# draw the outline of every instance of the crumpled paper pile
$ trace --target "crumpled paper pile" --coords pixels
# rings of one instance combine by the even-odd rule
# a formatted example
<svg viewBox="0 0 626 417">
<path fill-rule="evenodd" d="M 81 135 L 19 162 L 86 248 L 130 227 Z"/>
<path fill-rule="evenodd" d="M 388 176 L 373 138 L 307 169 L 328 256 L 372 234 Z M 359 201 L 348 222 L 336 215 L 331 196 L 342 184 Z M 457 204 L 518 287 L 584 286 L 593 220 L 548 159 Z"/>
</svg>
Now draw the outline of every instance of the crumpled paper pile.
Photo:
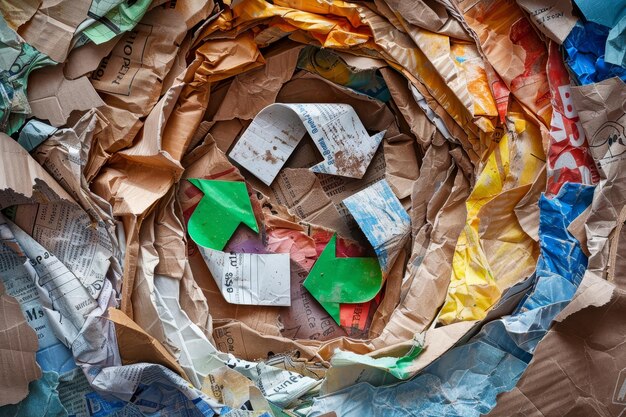
<svg viewBox="0 0 626 417">
<path fill-rule="evenodd" d="M 370 0 L 134 0 L 3 0 L 0 4 L 0 411 L 2 416 L 374 416 L 618 416 L 626 412 L 626 325 L 622 319 L 626 311 L 626 180 L 626 23 L 626 3 L 591 0 Z"/>
</svg>

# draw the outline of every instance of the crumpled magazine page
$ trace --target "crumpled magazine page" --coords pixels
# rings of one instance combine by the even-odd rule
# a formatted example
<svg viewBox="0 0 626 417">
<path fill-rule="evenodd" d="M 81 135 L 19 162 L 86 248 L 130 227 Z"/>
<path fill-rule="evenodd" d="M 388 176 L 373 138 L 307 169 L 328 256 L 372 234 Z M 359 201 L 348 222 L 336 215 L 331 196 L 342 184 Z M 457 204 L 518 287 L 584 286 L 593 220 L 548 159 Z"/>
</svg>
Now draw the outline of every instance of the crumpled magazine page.
<svg viewBox="0 0 626 417">
<path fill-rule="evenodd" d="M 326 417 L 620 416 L 626 414 L 626 362 L 623 315 L 626 297 L 626 104 L 626 2 L 587 0 L 98 0 L 0 0 L 0 416 L 105 417 L 173 416 Z"/>
</svg>

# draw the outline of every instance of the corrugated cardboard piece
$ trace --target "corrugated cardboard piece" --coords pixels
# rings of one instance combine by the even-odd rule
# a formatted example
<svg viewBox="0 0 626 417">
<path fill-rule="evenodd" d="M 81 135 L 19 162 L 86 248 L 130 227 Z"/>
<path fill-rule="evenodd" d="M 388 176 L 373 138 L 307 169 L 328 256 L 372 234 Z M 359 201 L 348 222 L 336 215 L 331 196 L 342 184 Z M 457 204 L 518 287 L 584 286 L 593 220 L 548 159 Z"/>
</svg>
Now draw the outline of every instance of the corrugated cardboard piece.
<svg viewBox="0 0 626 417">
<path fill-rule="evenodd" d="M 104 103 L 86 77 L 82 77 L 72 80 L 65 79 L 61 65 L 40 69 L 31 75 L 28 90 L 28 97 L 33 115 L 41 119 L 48 120 L 54 126 L 63 126 L 73 111 L 84 111 L 104 106 Z"/>
</svg>

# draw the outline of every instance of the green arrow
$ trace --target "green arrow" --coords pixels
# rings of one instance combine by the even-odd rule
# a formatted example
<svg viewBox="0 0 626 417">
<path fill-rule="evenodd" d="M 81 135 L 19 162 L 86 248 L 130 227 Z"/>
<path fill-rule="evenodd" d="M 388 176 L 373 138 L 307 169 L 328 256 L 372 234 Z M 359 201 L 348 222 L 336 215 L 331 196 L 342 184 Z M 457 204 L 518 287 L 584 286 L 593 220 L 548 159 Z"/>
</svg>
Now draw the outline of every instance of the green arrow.
<svg viewBox="0 0 626 417">
<path fill-rule="evenodd" d="M 361 303 L 369 301 L 377 295 L 383 285 L 382 274 L 378 260 L 374 258 L 336 258 L 336 234 L 331 239 L 314 265 L 303 285 L 322 305 L 339 325 L 340 319 L 340 311 L 339 304 L 344 303 Z"/>
<path fill-rule="evenodd" d="M 188 232 L 194 242 L 205 247 L 216 250 L 222 250 L 240 223 L 244 223 L 258 234 L 259 231 L 245 183 L 243 182 L 209 180 L 201 179 L 188 179 L 188 181 L 202 191 L 204 195 L 188 221 Z"/>
</svg>

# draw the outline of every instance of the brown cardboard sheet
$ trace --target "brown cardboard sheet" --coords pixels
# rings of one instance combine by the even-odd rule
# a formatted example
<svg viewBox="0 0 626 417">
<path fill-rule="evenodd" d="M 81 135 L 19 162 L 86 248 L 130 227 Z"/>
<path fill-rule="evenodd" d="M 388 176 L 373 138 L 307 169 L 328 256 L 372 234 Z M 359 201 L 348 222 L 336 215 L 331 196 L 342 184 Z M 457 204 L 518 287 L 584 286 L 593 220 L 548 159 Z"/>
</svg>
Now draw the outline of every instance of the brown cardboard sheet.
<svg viewBox="0 0 626 417">
<path fill-rule="evenodd" d="M 140 326 L 118 309 L 111 308 L 108 312 L 108 319 L 114 323 L 116 336 L 121 358 L 124 365 L 145 362 L 149 362 L 163 365 L 185 378 L 185 373 L 173 356 L 155 339 L 144 331 Z"/>
<path fill-rule="evenodd" d="M 32 73 L 29 78 L 28 91 L 28 98 L 32 113 L 35 117 L 45 120 L 49 120 L 52 125 L 57 127 L 65 124 L 73 111 L 85 111 L 103 106 L 105 104 L 92 86 L 87 77 L 81 77 L 71 80 L 65 78 L 61 64 L 51 67 L 46 67 Z"/>
<path fill-rule="evenodd" d="M 39 366 L 35 360 L 35 354 L 38 348 L 37 334 L 28 324 L 16 299 L 8 295 L 1 280 L 0 282 L 0 365 L 0 406 L 17 403 L 26 397 L 29 391 L 28 383 L 40 378 L 42 374 Z"/>
<path fill-rule="evenodd" d="M 19 27 L 18 32 L 24 39 L 28 43 L 47 55 L 56 62 L 62 62 L 66 60 L 77 28 L 88 16 L 91 2 L 86 0 L 75 1 L 71 0 L 53 1 L 44 0 L 30 20 Z"/>
<path fill-rule="evenodd" d="M 414 200 L 413 205 L 421 204 L 421 212 L 426 205 L 426 217 L 435 217 L 419 229 L 415 242 L 414 255 L 409 262 L 408 271 L 402 286 L 400 301 L 380 336 L 372 341 L 376 348 L 412 339 L 414 333 L 427 329 L 435 317 L 445 298 L 451 273 L 451 262 L 458 237 L 464 225 L 465 213 L 465 200 L 469 193 L 469 183 L 461 171 L 451 166 L 447 169 L 445 156 L 437 156 L 435 147 L 431 147 L 428 151 L 423 167 L 431 163 L 429 154 L 432 150 L 432 171 L 422 169 L 421 176 L 416 182 L 413 195 L 419 198 Z M 433 181 L 433 176 L 446 173 L 439 182 Z M 447 145 L 441 152 L 446 153 Z"/>
<path fill-rule="evenodd" d="M 609 266 L 609 258 L 613 242 L 612 238 L 622 209 L 626 204 L 625 165 L 624 127 L 626 123 L 626 113 L 622 105 L 626 99 L 626 86 L 619 78 L 611 78 L 599 83 L 572 88 L 572 98 L 579 113 L 579 117 L 589 143 L 590 151 L 600 172 L 600 181 L 594 192 L 594 197 L 585 227 L 587 236 L 587 247 L 590 253 L 588 271 L 606 279 Z"/>
<path fill-rule="evenodd" d="M 551 329 L 540 343 L 529 366 L 514 389 L 499 396 L 496 407 L 487 415 L 492 416 L 554 417 L 567 415 L 576 416 L 618 416 L 626 410 L 626 384 L 626 356 L 622 346 L 626 329 L 622 320 L 626 307 L 626 294 L 623 288 L 616 287 L 602 279 L 592 276 L 585 278 L 574 299 L 556 319 Z"/>
</svg>

